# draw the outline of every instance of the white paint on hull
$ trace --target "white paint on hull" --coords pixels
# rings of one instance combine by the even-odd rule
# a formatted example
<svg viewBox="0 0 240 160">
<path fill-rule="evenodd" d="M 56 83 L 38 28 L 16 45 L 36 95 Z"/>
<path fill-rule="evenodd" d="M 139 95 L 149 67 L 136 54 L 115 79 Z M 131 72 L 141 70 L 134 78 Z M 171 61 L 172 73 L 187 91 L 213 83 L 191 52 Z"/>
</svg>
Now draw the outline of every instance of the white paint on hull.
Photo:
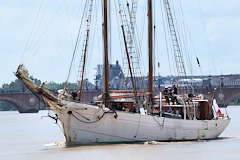
<svg viewBox="0 0 240 160">
<path fill-rule="evenodd" d="M 103 116 L 99 121 L 97 117 L 101 117 L 104 111 L 96 106 L 94 106 L 83 104 L 69 103 L 65 108 L 64 112 L 60 113 L 57 113 L 64 127 L 65 135 L 67 144 L 88 144 L 102 142 L 120 142 L 143 141 L 175 141 L 188 140 L 209 139 L 213 139 L 218 137 L 224 130 L 228 125 L 231 119 L 227 118 L 215 120 L 192 120 L 174 119 L 148 115 L 142 115 L 133 113 L 121 112 L 117 112 L 118 116 L 117 118 L 114 118 L 114 113 L 108 113 Z M 105 109 L 106 112 L 108 109 Z M 71 111 L 71 114 L 68 112 Z"/>
</svg>

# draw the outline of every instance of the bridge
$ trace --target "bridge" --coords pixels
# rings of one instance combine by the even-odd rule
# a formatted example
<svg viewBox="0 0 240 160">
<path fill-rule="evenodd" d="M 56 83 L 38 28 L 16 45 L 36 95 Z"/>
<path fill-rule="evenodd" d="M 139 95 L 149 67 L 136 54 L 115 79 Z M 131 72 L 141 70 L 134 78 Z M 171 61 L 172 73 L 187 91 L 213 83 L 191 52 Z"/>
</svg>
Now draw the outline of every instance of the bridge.
<svg viewBox="0 0 240 160">
<path fill-rule="evenodd" d="M 4 101 L 15 106 L 20 113 L 36 113 L 40 110 L 45 108 L 45 107 L 42 101 L 37 97 L 31 93 L 1 93 L 0 96 L 0 101 Z"/>
<path fill-rule="evenodd" d="M 45 109 L 44 103 L 37 97 L 34 95 L 30 93 L 4 93 L 0 94 L 0 101 L 5 101 L 15 106 L 20 113 L 30 113 L 37 112 L 42 109 Z M 194 90 L 196 94 L 202 94 L 206 97 L 212 97 L 214 94 L 216 98 L 219 105 L 223 107 L 227 106 L 231 101 L 239 97 L 240 97 L 240 86 L 225 86 L 227 87 L 218 88 L 210 90 L 202 87 L 195 87 Z M 92 101 L 92 97 L 94 97 L 100 94 L 100 91 L 94 90 L 85 91 L 83 95 L 83 102 L 88 102 Z M 159 91 L 155 92 L 158 93 L 158 92 Z"/>
<path fill-rule="evenodd" d="M 4 101 L 16 107 L 17 110 L 21 113 L 37 113 L 39 110 L 46 109 L 46 107 L 42 101 L 41 99 L 31 93 L 0 93 L 0 101 Z M 92 97 L 96 96 L 100 94 L 100 91 L 95 90 L 91 90 L 87 92 L 85 92 L 83 93 L 82 100 L 84 102 L 88 102 L 92 101 Z"/>
<path fill-rule="evenodd" d="M 194 89 L 195 93 L 203 94 L 206 97 L 210 97 L 214 96 L 216 99 L 219 106 L 224 107 L 228 106 L 230 102 L 240 97 L 240 86 L 226 86 L 224 87 L 220 87 L 213 89 L 210 90 L 206 88 L 196 88 Z"/>
</svg>

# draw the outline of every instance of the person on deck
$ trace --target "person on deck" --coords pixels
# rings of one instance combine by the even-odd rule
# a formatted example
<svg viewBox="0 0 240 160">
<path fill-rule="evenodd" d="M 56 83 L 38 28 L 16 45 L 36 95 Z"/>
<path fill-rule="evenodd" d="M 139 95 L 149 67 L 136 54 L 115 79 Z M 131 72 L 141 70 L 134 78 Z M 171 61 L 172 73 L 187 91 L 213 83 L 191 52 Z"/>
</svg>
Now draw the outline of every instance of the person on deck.
<svg viewBox="0 0 240 160">
<path fill-rule="evenodd" d="M 77 95 L 78 97 L 78 92 L 76 90 L 71 93 L 72 95 L 73 100 L 76 100 Z"/>
<path fill-rule="evenodd" d="M 164 97 L 166 100 L 168 104 L 170 104 L 169 97 L 169 91 L 167 87 L 166 86 L 163 92 Z"/>
<path fill-rule="evenodd" d="M 178 89 L 176 85 L 173 85 L 172 90 L 173 88 L 173 94 L 177 95 L 178 93 Z"/>
<path fill-rule="evenodd" d="M 174 103 L 173 91 L 172 88 L 167 89 L 169 90 L 168 95 L 169 97 L 169 101 L 172 102 L 173 105 Z M 169 104 L 170 104 L 170 103 L 169 102 Z"/>
<path fill-rule="evenodd" d="M 173 104 L 176 104 L 174 103 L 178 104 L 177 96 L 178 92 L 178 89 L 176 85 L 173 85 L 172 88 L 173 92 L 172 99 Z"/>
</svg>

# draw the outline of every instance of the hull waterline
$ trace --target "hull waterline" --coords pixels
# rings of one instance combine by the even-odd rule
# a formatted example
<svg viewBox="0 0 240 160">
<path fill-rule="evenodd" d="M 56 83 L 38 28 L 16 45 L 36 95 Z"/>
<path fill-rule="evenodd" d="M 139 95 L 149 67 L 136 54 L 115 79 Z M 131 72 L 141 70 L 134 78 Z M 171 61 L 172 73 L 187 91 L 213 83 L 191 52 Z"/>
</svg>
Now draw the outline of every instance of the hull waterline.
<svg viewBox="0 0 240 160">
<path fill-rule="evenodd" d="M 66 140 L 66 144 L 70 145 L 77 144 L 107 143 L 118 142 L 152 141 L 173 141 L 194 140 L 215 139 L 223 132 L 230 122 L 230 118 L 226 118 L 215 120 L 191 120 L 175 119 L 156 116 L 148 115 L 143 115 L 135 113 L 117 112 L 117 116 L 115 115 L 116 113 L 105 111 L 95 106 L 80 104 L 74 106 L 70 104 L 66 108 L 62 113 L 57 113 L 61 122 L 62 122 L 64 133 Z"/>
</svg>

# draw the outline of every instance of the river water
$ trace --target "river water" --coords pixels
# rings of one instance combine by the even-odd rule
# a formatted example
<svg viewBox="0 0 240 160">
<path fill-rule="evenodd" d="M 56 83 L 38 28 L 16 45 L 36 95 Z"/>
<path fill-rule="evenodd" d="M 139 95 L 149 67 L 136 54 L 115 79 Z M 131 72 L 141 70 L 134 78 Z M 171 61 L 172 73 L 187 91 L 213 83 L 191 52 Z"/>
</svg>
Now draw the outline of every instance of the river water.
<svg viewBox="0 0 240 160">
<path fill-rule="evenodd" d="M 187 159 L 202 160 L 240 160 L 240 106 L 238 107 L 229 107 L 228 112 L 232 119 L 231 123 L 218 140 L 200 141 L 172 142 L 162 142 L 150 144 L 148 143 L 122 144 L 96 145 L 72 147 L 65 147 L 64 142 L 64 138 L 60 126 L 56 125 L 54 121 L 46 117 L 48 111 L 42 111 L 36 114 L 20 114 L 14 111 L 8 112 L 0 112 L 0 160 L 45 160 L 43 159 L 52 160 L 86 160 L 90 159 L 105 160 L 150 160 L 157 159 L 176 160 Z"/>
</svg>

